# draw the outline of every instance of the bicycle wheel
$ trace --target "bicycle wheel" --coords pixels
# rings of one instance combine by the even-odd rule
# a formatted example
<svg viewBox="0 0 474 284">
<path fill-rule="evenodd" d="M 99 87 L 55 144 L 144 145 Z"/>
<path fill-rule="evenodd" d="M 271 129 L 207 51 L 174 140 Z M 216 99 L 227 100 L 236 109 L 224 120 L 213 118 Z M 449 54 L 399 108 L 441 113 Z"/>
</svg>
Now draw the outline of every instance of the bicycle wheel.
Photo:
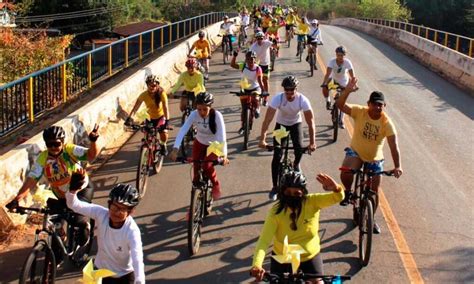
<svg viewBox="0 0 474 284">
<path fill-rule="evenodd" d="M 275 61 L 276 57 L 276 53 L 275 49 L 272 48 L 271 52 L 270 53 L 270 71 L 274 71 Z"/>
<path fill-rule="evenodd" d="M 238 40 L 238 45 L 239 49 L 243 47 L 245 42 L 245 36 L 242 32 L 241 34 L 240 32 Z"/>
<path fill-rule="evenodd" d="M 21 271 L 19 282 L 20 284 L 31 283 L 46 283 L 50 284 L 55 282 L 56 268 L 56 263 L 54 255 L 52 251 L 45 241 L 41 240 L 34 245 L 32 250 L 28 256 L 25 262 Z"/>
<path fill-rule="evenodd" d="M 160 149 L 155 150 L 158 151 L 157 158 L 158 159 L 154 160 L 154 165 L 153 165 L 156 172 L 157 173 L 159 173 L 161 170 L 164 159 L 164 157 L 160 152 L 160 150 L 162 146 L 160 146 Z"/>
<path fill-rule="evenodd" d="M 298 46 L 299 62 L 302 62 L 302 55 L 304 51 L 303 47 L 303 43 L 301 41 L 300 43 L 299 41 Z"/>
<path fill-rule="evenodd" d="M 148 161 L 151 150 L 146 145 L 142 145 L 140 149 L 140 151 L 137 170 L 136 185 L 137 188 L 142 199 L 145 194 L 146 190 L 147 180 L 149 169 Z"/>
<path fill-rule="evenodd" d="M 313 55 L 315 54 L 311 54 L 309 57 L 309 62 L 308 62 L 310 66 L 310 76 L 313 77 L 314 73 L 314 60 Z"/>
<path fill-rule="evenodd" d="M 290 48 L 291 42 L 292 37 L 290 32 L 288 33 L 287 42 L 287 47 Z"/>
<path fill-rule="evenodd" d="M 206 192 L 206 208 L 204 216 L 205 217 L 211 214 L 213 205 L 212 191 L 209 189 L 212 189 L 212 184 L 209 179 L 207 182 L 207 184 L 208 184 Z"/>
<path fill-rule="evenodd" d="M 190 142 L 192 138 L 190 137 L 189 137 L 191 129 L 190 129 L 183 139 L 180 149 L 182 158 L 183 157 L 186 157 L 186 144 Z M 181 119 L 181 126 L 183 126 L 186 120 L 189 115 L 188 109 L 187 109 L 183 111 Z"/>
<path fill-rule="evenodd" d="M 228 45 L 225 43 L 224 42 L 223 49 L 223 61 L 224 65 L 227 64 L 228 49 Z"/>
<path fill-rule="evenodd" d="M 339 120 L 339 110 L 335 103 L 334 101 L 334 103 L 331 110 L 331 117 L 333 125 L 333 143 L 337 141 L 338 136 Z"/>
<path fill-rule="evenodd" d="M 189 214 L 188 227 L 188 250 L 191 255 L 195 255 L 198 251 L 200 246 L 202 218 L 203 214 L 202 210 L 203 206 L 202 207 L 203 193 L 201 189 L 193 188 L 191 194 L 191 202 Z"/>
<path fill-rule="evenodd" d="M 362 265 L 367 266 L 370 260 L 374 222 L 373 221 L 373 203 L 369 200 L 364 200 L 361 206 L 361 215 L 360 220 L 361 222 L 359 228 L 359 257 Z"/>
<path fill-rule="evenodd" d="M 244 106 L 243 113 L 244 120 L 243 125 L 244 131 L 244 135 L 243 150 L 247 150 L 248 148 L 249 133 L 250 123 L 250 117 L 248 117 L 252 114 L 249 112 L 249 108 L 246 106 Z"/>
</svg>

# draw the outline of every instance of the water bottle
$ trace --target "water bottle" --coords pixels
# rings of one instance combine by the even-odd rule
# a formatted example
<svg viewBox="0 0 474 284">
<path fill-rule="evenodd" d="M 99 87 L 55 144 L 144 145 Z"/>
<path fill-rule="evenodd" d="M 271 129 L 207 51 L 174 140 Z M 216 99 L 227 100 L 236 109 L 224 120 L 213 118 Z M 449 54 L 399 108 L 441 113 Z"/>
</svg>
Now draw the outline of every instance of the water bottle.
<svg viewBox="0 0 474 284">
<path fill-rule="evenodd" d="M 342 281 L 340 275 L 335 275 L 337 276 L 333 279 L 332 284 L 342 284 Z"/>
</svg>

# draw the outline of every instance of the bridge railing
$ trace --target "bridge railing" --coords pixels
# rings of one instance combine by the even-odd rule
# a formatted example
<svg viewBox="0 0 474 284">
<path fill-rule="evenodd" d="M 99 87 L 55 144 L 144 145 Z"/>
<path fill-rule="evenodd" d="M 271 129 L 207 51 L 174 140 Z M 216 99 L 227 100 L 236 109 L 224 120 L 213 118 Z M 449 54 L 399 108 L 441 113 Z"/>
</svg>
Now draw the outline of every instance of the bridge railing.
<svg viewBox="0 0 474 284">
<path fill-rule="evenodd" d="M 473 58 L 473 39 L 468 37 L 463 36 L 447 32 L 438 30 L 423 26 L 412 24 L 404 22 L 382 19 L 366 18 L 360 18 L 358 19 L 379 25 L 387 26 L 398 29 L 404 30 L 411 33 L 445 46 L 448 48 L 455 50 L 468 56 Z"/>
<path fill-rule="evenodd" d="M 44 113 L 62 105 L 71 99 L 77 97 L 87 90 L 91 89 L 94 85 L 152 54 L 156 51 L 196 32 L 205 27 L 221 21 L 224 12 L 213 12 L 169 24 L 138 34 L 118 40 L 112 43 L 74 57 L 4 85 L 0 87 L 0 138 L 25 124 L 33 122 Z M 230 12 L 228 16 L 236 16 Z"/>
</svg>

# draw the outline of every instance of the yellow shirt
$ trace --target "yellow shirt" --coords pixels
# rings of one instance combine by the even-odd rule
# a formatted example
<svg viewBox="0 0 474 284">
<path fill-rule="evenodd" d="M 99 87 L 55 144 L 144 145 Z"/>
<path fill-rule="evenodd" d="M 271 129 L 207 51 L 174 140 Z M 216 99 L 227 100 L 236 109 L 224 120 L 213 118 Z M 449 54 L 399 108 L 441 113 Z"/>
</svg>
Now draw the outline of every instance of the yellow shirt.
<svg viewBox="0 0 474 284">
<path fill-rule="evenodd" d="M 303 203 L 301 213 L 297 220 L 297 230 L 293 231 L 290 227 L 291 221 L 290 216 L 291 210 L 282 210 L 279 214 L 275 214 L 278 205 L 274 205 L 268 213 L 265 220 L 262 231 L 257 243 L 253 259 L 253 266 L 261 268 L 266 254 L 266 250 L 273 240 L 273 251 L 277 254 L 282 254 L 283 248 L 283 243 L 285 236 L 288 236 L 288 244 L 299 244 L 307 253 L 301 255 L 301 262 L 310 260 L 320 252 L 320 239 L 318 234 L 319 226 L 319 217 L 320 209 L 328 207 L 341 201 L 344 197 L 344 189 L 339 192 L 311 194 L 308 194 L 306 199 Z"/>
<path fill-rule="evenodd" d="M 295 24 L 296 20 L 295 15 L 291 14 L 290 14 L 286 17 L 285 21 L 287 25 L 291 25 Z"/>
<path fill-rule="evenodd" d="M 197 52 L 201 55 L 196 57 L 200 58 L 206 58 L 209 56 L 210 50 L 210 46 L 209 42 L 205 39 L 202 40 L 200 39 L 193 43 L 195 44 L 191 47 L 197 49 L 195 50 L 200 52 Z"/>
<path fill-rule="evenodd" d="M 309 33 L 310 29 L 310 27 L 304 22 L 300 20 L 302 19 L 296 18 L 297 27 L 297 31 L 296 29 L 295 34 L 303 34 L 305 35 Z"/>
<path fill-rule="evenodd" d="M 204 79 L 202 73 L 196 70 L 192 76 L 186 71 L 182 73 L 181 73 L 176 84 L 174 86 L 171 91 L 171 93 L 175 93 L 179 88 L 180 86 L 184 84 L 185 90 L 188 92 L 194 92 L 195 88 L 199 88 L 203 93 L 206 90 L 204 86 Z"/>
<path fill-rule="evenodd" d="M 383 159 L 383 147 L 386 137 L 396 135 L 396 129 L 390 118 L 383 112 L 381 119 L 374 120 L 369 117 L 368 111 L 368 107 L 357 105 L 349 105 L 351 108 L 351 116 L 354 121 L 354 132 L 350 146 L 359 156 L 364 162 L 378 161 Z"/>
<path fill-rule="evenodd" d="M 262 25 L 261 23 L 262 28 L 268 28 L 271 24 L 272 18 L 270 17 L 264 17 L 262 21 Z"/>
<path fill-rule="evenodd" d="M 166 93 L 163 91 L 160 96 L 160 102 L 158 106 L 156 104 L 154 97 L 147 90 L 140 95 L 138 99 L 143 101 L 145 104 L 147 108 L 148 115 L 150 116 L 150 119 L 158 119 L 165 115 L 163 107 L 163 105 L 167 103 L 168 99 Z"/>
</svg>

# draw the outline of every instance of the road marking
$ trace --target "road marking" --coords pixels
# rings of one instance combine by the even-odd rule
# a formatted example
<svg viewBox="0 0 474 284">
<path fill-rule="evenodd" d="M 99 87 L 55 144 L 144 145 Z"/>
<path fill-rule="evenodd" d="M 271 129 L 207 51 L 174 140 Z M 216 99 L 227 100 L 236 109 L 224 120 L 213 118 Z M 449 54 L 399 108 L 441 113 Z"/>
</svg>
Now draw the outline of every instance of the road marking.
<svg viewBox="0 0 474 284">
<path fill-rule="evenodd" d="M 411 283 L 424 283 L 423 279 L 417 267 L 417 265 L 410 250 L 406 240 L 401 230 L 381 187 L 380 186 L 379 195 L 379 202 L 381 210 L 386 221 L 389 229 L 392 235 L 406 271 Z M 354 130 L 351 122 L 347 114 L 344 117 L 346 128 L 351 139 L 352 138 Z M 327 69 L 318 52 L 317 57 L 318 62 L 324 75 Z"/>
</svg>

